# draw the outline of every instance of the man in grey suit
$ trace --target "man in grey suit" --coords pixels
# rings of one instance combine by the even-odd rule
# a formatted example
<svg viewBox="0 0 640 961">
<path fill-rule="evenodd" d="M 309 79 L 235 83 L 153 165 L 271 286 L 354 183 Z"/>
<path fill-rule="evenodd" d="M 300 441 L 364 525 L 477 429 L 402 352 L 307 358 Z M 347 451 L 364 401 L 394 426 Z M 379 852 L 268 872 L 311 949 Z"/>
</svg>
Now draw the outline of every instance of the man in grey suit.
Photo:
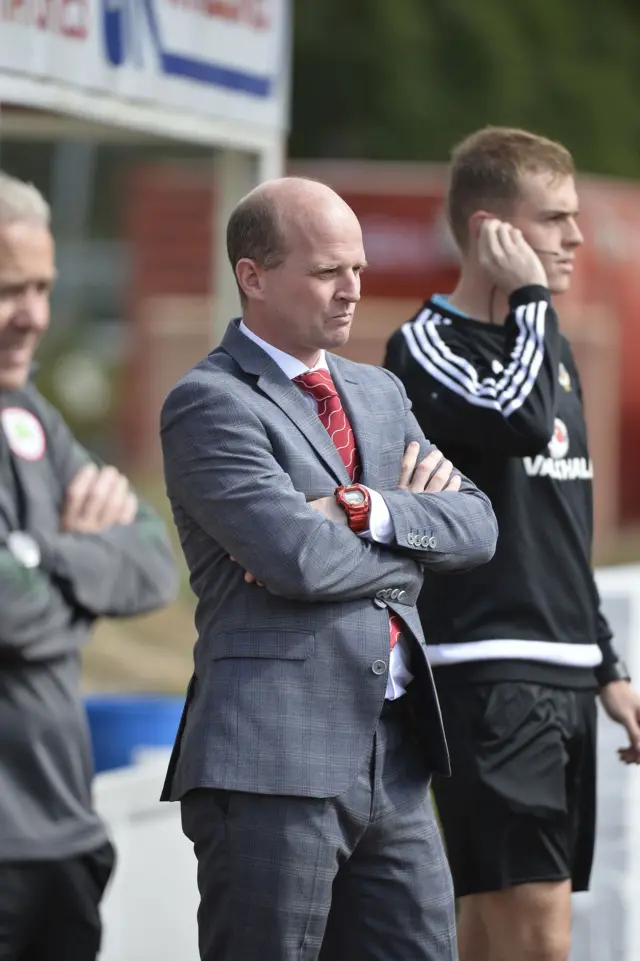
<svg viewBox="0 0 640 961">
<path fill-rule="evenodd" d="M 399 380 L 382 369 L 353 363 L 327 351 L 347 343 L 365 262 L 360 225 L 350 208 L 325 185 L 292 177 L 262 184 L 238 204 L 228 223 L 228 250 L 241 295 L 244 319 L 231 322 L 220 347 L 186 374 L 170 393 L 162 410 L 162 440 L 167 488 L 197 599 L 195 665 L 162 799 L 181 800 L 183 825 L 198 858 L 200 954 L 205 961 L 454 961 L 456 954 L 452 886 L 428 792 L 431 772 L 449 773 L 448 755 L 416 606 L 424 566 L 445 572 L 469 569 L 492 558 L 498 531 L 489 501 L 423 438 Z"/>
</svg>

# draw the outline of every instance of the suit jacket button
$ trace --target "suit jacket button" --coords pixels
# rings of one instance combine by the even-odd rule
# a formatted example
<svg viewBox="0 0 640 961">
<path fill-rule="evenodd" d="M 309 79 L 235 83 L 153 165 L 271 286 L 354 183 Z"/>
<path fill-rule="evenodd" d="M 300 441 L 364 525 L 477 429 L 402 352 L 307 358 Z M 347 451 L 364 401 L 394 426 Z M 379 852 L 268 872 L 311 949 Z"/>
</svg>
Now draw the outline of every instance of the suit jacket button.
<svg viewBox="0 0 640 961">
<path fill-rule="evenodd" d="M 430 546 L 430 538 L 426 535 L 421 538 L 421 545 L 426 548 Z"/>
<path fill-rule="evenodd" d="M 414 546 L 415 544 L 415 535 L 411 531 L 407 536 L 407 540 L 409 544 L 409 545 Z"/>
<path fill-rule="evenodd" d="M 391 600 L 397 600 L 399 596 L 400 592 L 398 589 L 393 589 L 391 592 L 390 596 Z"/>
<path fill-rule="evenodd" d="M 381 675 L 386 672 L 387 668 L 385 661 L 381 660 L 375 660 L 372 665 L 372 669 L 373 673 L 377 675 Z"/>
<path fill-rule="evenodd" d="M 437 546 L 437 541 L 436 537 L 432 536 L 429 540 L 429 546 L 432 550 L 433 549 Z"/>
<path fill-rule="evenodd" d="M 398 600 L 402 600 L 406 595 L 406 591 L 402 590 L 401 589 L 398 593 Z"/>
</svg>

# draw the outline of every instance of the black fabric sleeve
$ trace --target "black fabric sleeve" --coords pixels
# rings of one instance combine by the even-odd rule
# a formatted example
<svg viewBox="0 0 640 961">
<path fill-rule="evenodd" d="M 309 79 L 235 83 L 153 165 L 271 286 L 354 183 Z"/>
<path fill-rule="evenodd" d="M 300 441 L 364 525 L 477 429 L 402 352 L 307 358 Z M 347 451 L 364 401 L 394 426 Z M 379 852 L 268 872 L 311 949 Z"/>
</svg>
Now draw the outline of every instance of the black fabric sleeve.
<svg viewBox="0 0 640 961">
<path fill-rule="evenodd" d="M 477 351 L 473 337 L 464 326 L 449 323 L 427 308 L 393 335 L 387 345 L 384 366 L 399 377 L 405 387 L 417 419 L 426 435 L 434 439 L 497 452 L 509 456 L 535 455 L 544 449 L 553 433 L 557 396 L 561 341 L 557 319 L 547 288 L 527 285 L 510 296 L 510 311 L 505 323 L 505 347 L 499 374 Z"/>
</svg>

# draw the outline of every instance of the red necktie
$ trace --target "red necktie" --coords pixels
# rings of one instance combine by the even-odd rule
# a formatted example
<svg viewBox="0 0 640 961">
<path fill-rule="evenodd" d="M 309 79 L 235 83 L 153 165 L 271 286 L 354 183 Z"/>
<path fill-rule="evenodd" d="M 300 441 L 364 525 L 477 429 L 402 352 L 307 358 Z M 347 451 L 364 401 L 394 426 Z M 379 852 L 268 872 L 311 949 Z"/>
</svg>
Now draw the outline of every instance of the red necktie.
<svg viewBox="0 0 640 961">
<path fill-rule="evenodd" d="M 328 370 L 314 370 L 294 378 L 294 382 L 317 401 L 319 419 L 325 428 L 339 453 L 352 482 L 356 482 L 361 475 L 361 466 L 353 432 L 332 378 Z M 394 612 L 389 611 L 390 625 L 390 642 L 391 650 L 395 646 L 402 631 L 402 622 Z"/>
</svg>

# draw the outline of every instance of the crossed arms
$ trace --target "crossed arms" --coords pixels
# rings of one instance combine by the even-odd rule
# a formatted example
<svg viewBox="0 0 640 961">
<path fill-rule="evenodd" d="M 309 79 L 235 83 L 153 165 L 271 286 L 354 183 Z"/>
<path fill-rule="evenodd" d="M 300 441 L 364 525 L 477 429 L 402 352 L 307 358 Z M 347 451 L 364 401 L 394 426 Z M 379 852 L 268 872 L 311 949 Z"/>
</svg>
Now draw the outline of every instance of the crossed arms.
<svg viewBox="0 0 640 961">
<path fill-rule="evenodd" d="M 62 506 L 59 532 L 29 531 L 41 547 L 41 565 L 26 570 L 5 545 L 9 527 L 5 513 L 0 509 L 0 656 L 33 661 L 63 655 L 84 642 L 88 625 L 98 616 L 130 616 L 155 609 L 172 600 L 178 582 L 174 557 L 162 521 L 147 505 L 138 502 L 126 479 L 115 468 L 95 466 L 88 452 L 78 444 L 57 412 L 38 397 L 39 414 L 46 423 L 53 463 L 67 493 Z"/>
<path fill-rule="evenodd" d="M 496 548 L 497 526 L 489 501 L 470 481 L 462 479 L 459 492 L 417 493 L 407 488 L 383 493 L 395 530 L 389 545 L 374 544 L 357 536 L 341 523 L 335 523 L 308 502 L 275 457 L 265 428 L 258 414 L 231 391 L 224 392 L 206 371 L 198 370 L 172 390 L 163 408 L 161 433 L 167 486 L 172 501 L 183 509 L 194 522 L 272 593 L 286 598 L 316 602 L 353 600 L 374 596 L 381 586 L 402 580 L 420 589 L 423 565 L 445 571 L 463 570 L 488 561 Z M 414 440 L 424 457 L 430 448 L 415 420 L 403 390 L 398 383 L 403 406 L 399 410 L 399 429 L 404 431 L 405 448 Z M 416 546 L 415 532 L 437 538 L 436 550 Z"/>
</svg>

